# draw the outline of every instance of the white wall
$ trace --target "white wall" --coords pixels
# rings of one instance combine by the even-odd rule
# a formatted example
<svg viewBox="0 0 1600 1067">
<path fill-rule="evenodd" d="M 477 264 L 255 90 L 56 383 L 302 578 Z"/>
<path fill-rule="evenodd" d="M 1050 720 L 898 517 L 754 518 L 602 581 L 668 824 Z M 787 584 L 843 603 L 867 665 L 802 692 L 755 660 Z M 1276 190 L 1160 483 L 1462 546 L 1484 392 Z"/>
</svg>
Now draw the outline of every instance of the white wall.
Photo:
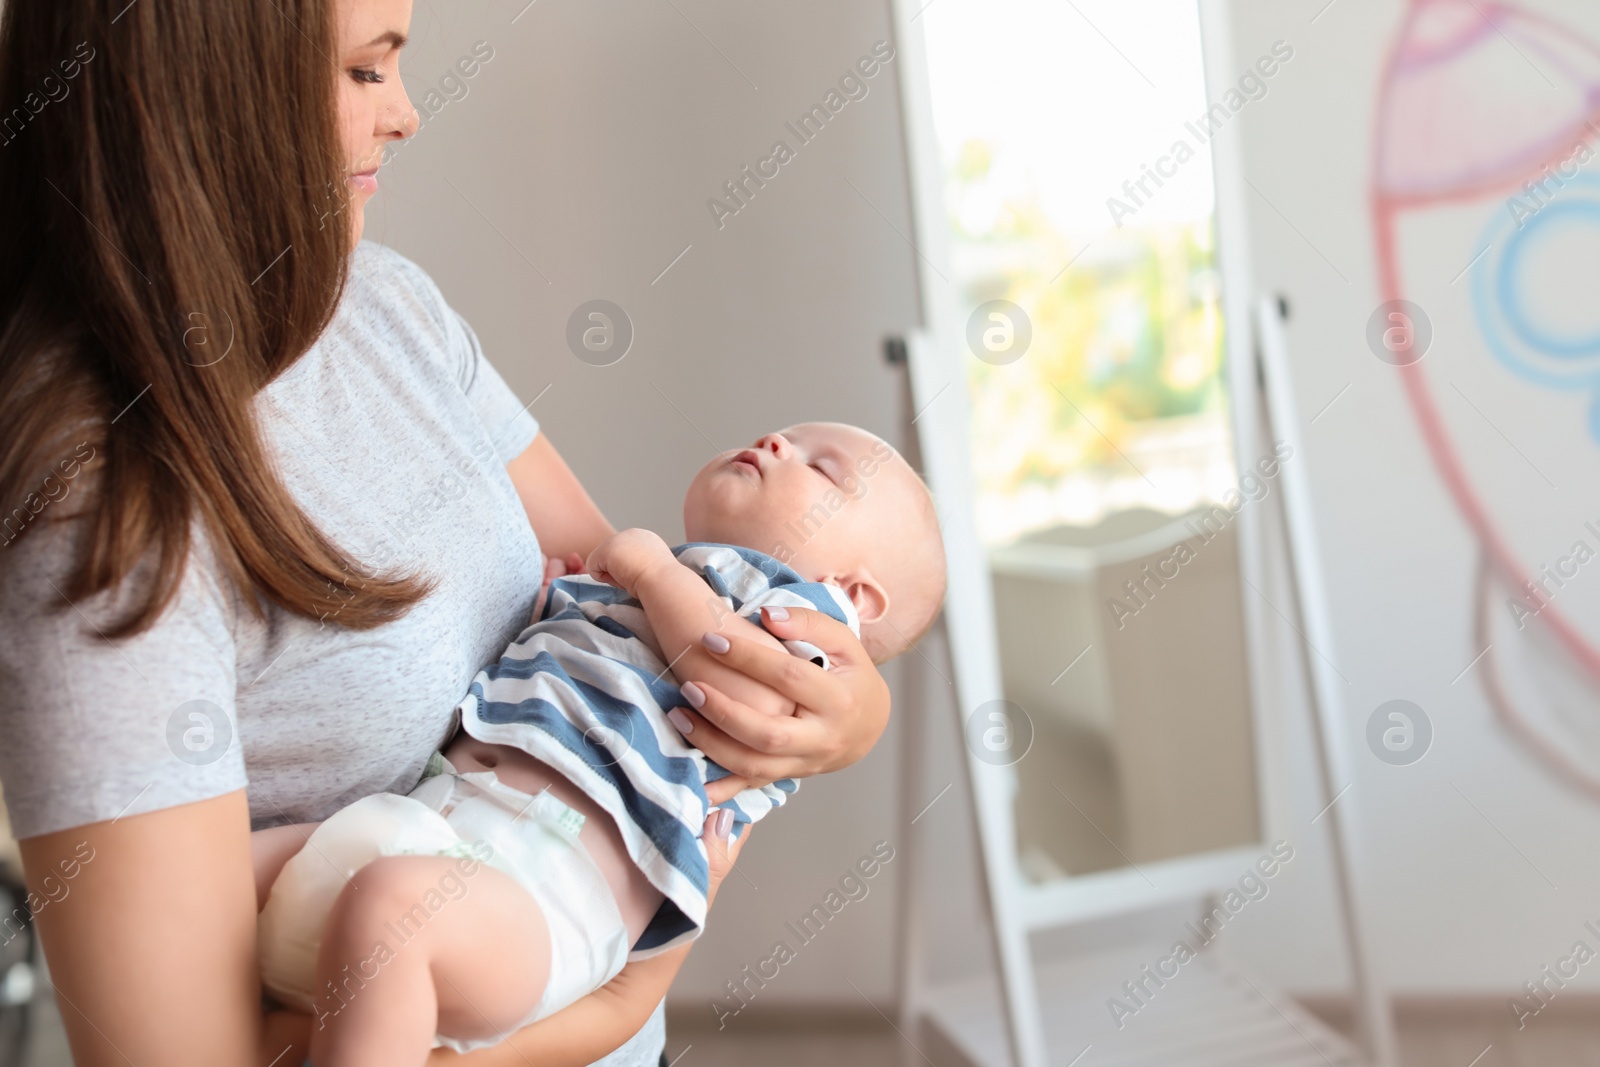
<svg viewBox="0 0 1600 1067">
<path fill-rule="evenodd" d="M 1301 465 L 1313 484 L 1338 644 L 1327 652 L 1347 677 L 1345 725 L 1359 772 L 1350 796 L 1359 800 L 1379 963 L 1397 991 L 1511 996 L 1584 938 L 1600 882 L 1600 821 L 1595 810 L 1527 755 L 1490 714 L 1477 671 L 1462 673 L 1480 649 L 1471 635 L 1477 549 L 1430 460 L 1394 369 L 1374 358 L 1363 339 L 1368 318 L 1379 302 L 1367 205 L 1371 119 L 1380 64 L 1404 8 L 1394 0 L 1337 3 L 1318 16 L 1326 1 L 1233 0 L 1235 57 L 1241 68 L 1282 38 L 1297 54 L 1239 119 L 1248 170 L 1257 189 L 1245 191 L 1260 291 L 1286 293 L 1294 309 L 1288 331 L 1303 420 L 1308 421 L 1348 384 L 1350 389 L 1309 428 Z M 1238 947 L 1293 987 L 1326 988 L 1341 971 L 1323 892 L 1305 882 L 1326 872 L 1325 854 L 1315 854 L 1273 906 L 1245 928 Z M 1430 715 L 1437 735 L 1426 758 L 1412 766 L 1390 767 L 1369 756 L 1361 731 L 1376 706 L 1395 697 L 1415 701 Z M 1447 408 L 1461 408 L 1445 382 L 1464 373 L 1450 325 L 1439 314 L 1440 341 L 1428 358 Z M 1593 5 L 1535 1 L 1524 6 L 1600 31 Z M 1538 424 L 1504 425 L 1505 431 L 1545 462 L 1553 436 Z M 1320 805 L 1302 776 L 1295 813 L 1303 825 Z M 1471 444 L 1504 449 L 1498 430 L 1478 423 Z M 1577 987 L 1600 990 L 1600 972 L 1587 968 Z M 1589 491 L 1571 488 L 1566 497 L 1581 510 Z"/>
<path fill-rule="evenodd" d="M 550 387 L 532 409 L 613 521 L 680 535 L 679 500 L 688 476 L 709 452 L 801 418 L 845 419 L 894 438 L 898 379 L 881 361 L 880 339 L 913 323 L 916 297 L 894 72 L 887 71 L 720 231 L 705 204 L 745 163 L 753 164 L 853 61 L 890 33 L 884 4 L 829 0 L 800 5 L 537 1 L 512 25 L 519 3 L 418 3 L 405 80 L 417 101 L 479 39 L 496 55 L 388 167 L 367 231 L 421 262 L 477 330 L 493 360 L 525 400 Z M 1364 201 L 1372 86 L 1399 3 L 1347 0 L 1316 17 L 1322 1 L 1235 0 L 1237 56 L 1249 61 L 1283 37 L 1298 55 L 1240 120 L 1249 171 L 1275 207 L 1249 193 L 1255 264 L 1262 289 L 1287 292 L 1296 310 L 1289 331 L 1307 420 L 1348 381 L 1352 389 L 1313 428 L 1300 463 L 1316 488 L 1350 721 L 1381 964 L 1399 991 L 1509 994 L 1571 946 L 1600 880 L 1600 819 L 1521 752 L 1494 723 L 1472 677 L 1451 683 L 1471 658 L 1468 590 L 1475 551 L 1416 436 L 1391 370 L 1367 353 L 1361 335 L 1377 299 L 1367 229 L 1350 223 Z M 851 772 L 807 783 L 794 806 L 759 832 L 673 995 L 684 1004 L 707 1003 L 878 840 L 893 838 L 897 759 L 894 733 Z M 1324 848 L 1309 820 L 1322 805 L 1312 786 L 1303 710 L 1286 700 L 1285 774 L 1304 846 L 1267 901 L 1242 918 L 1231 951 L 1291 988 L 1328 991 L 1343 978 Z M 890 995 L 894 865 L 762 994 L 768 1001 L 852 1003 Z M 984 945 L 971 891 L 969 828 L 958 786 L 919 823 L 944 850 L 924 875 L 951 892 L 935 916 L 942 970 L 970 964 Z M 1365 757 L 1359 729 L 1375 705 L 1398 696 L 1423 704 L 1439 731 L 1422 763 L 1397 769 Z M 622 305 L 638 331 L 632 352 L 612 368 L 587 367 L 565 349 L 565 319 L 578 304 L 600 296 Z M 933 737 L 941 754 L 926 795 L 953 780 L 947 706 L 896 710 Z M 1553 891 L 1495 828 L 1561 887 Z M 1295 646 L 1286 632 L 1276 657 L 1287 662 Z"/>
<path fill-rule="evenodd" d="M 549 387 L 531 410 L 616 526 L 641 525 L 681 539 L 681 498 L 690 477 L 715 449 L 743 445 L 761 433 L 804 419 L 843 419 L 897 440 L 899 378 L 881 357 L 881 340 L 912 323 L 915 301 L 894 69 L 883 72 L 720 231 L 705 204 L 742 167 L 767 156 L 778 138 L 799 145 L 783 125 L 817 103 L 853 63 L 890 34 L 883 4 L 836 0 L 795 5 L 538 1 L 512 25 L 521 3 L 439 0 L 417 4 L 403 75 L 415 104 L 480 39 L 495 50 L 461 99 L 446 104 L 383 171 L 383 191 L 368 211 L 367 234 L 417 260 L 474 327 L 493 361 L 524 400 Z M 786 923 L 807 911 L 874 842 L 893 837 L 896 756 L 893 732 L 868 759 L 844 774 L 806 782 L 795 804 L 761 827 L 717 904 L 716 922 L 673 989 L 680 1002 L 705 1003 L 745 966 L 767 956 Z M 769 1001 L 858 999 L 843 977 L 877 1000 L 890 996 L 893 862 L 862 901 L 852 905 L 762 994 Z M 567 317 L 581 303 L 599 296 L 623 306 L 637 331 L 631 352 L 615 367 L 593 368 L 573 357 L 564 340 Z"/>
</svg>

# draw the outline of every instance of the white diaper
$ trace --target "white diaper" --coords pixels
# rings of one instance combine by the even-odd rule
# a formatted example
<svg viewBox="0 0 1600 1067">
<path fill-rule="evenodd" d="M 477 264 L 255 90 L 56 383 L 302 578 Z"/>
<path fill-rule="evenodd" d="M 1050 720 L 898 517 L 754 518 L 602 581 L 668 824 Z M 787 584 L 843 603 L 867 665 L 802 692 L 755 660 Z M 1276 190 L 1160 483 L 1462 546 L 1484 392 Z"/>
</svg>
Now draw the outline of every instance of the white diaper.
<svg viewBox="0 0 1600 1067">
<path fill-rule="evenodd" d="M 585 817 L 546 792 L 532 796 L 504 785 L 489 771 L 458 774 L 444 761 L 444 773 L 424 779 L 409 797 L 383 793 L 361 799 L 324 821 L 279 874 L 257 923 L 262 985 L 287 1005 L 317 1016 L 337 1010 L 341 1002 L 336 991 L 314 989 L 318 948 L 327 914 L 350 876 L 377 857 L 397 855 L 448 855 L 487 863 L 507 873 L 533 897 L 549 926 L 552 950 L 550 978 L 541 1000 L 510 1032 L 549 1015 L 605 984 L 624 967 L 631 941 L 608 884 L 577 836 Z M 437 1034 L 434 1045 L 463 1053 L 496 1044 L 501 1039 L 461 1040 Z M 455 899 L 440 893 L 437 909 L 454 905 Z M 470 876 L 454 880 L 470 896 Z M 408 931 L 396 929 L 396 949 Z M 493 944 L 483 945 L 484 953 L 496 951 Z"/>
</svg>

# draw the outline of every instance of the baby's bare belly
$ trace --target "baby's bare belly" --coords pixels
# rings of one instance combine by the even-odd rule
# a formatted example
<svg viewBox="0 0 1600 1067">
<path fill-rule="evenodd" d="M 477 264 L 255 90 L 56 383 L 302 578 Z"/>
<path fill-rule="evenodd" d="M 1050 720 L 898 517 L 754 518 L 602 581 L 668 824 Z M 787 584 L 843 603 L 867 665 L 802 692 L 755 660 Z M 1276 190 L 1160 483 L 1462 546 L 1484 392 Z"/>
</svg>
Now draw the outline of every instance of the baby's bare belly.
<svg viewBox="0 0 1600 1067">
<path fill-rule="evenodd" d="M 448 745 L 443 754 L 460 773 L 491 770 L 502 783 L 532 795 L 548 787 L 552 795 L 586 817 L 580 838 L 610 886 L 633 943 L 637 940 L 665 898 L 631 861 L 618 828 L 612 817 L 560 772 L 520 750 L 481 742 L 463 733 Z"/>
</svg>

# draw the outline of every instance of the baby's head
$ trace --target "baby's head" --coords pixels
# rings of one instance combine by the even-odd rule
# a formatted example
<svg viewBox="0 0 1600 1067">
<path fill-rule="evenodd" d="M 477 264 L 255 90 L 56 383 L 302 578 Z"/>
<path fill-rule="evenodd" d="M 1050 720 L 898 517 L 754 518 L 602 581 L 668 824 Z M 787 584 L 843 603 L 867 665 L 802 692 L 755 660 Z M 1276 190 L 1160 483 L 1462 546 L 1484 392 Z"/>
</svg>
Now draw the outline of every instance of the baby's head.
<svg viewBox="0 0 1600 1067">
<path fill-rule="evenodd" d="M 690 541 L 718 542 L 757 549 L 788 565 L 807 580 L 830 582 L 846 591 L 861 618 L 863 643 L 876 664 L 909 649 L 927 630 L 942 604 L 945 588 L 945 552 L 933 502 L 922 480 L 893 448 L 869 432 L 841 423 L 804 423 L 759 438 L 750 448 L 721 454 L 698 472 L 688 490 L 684 506 L 685 532 Z"/>
</svg>

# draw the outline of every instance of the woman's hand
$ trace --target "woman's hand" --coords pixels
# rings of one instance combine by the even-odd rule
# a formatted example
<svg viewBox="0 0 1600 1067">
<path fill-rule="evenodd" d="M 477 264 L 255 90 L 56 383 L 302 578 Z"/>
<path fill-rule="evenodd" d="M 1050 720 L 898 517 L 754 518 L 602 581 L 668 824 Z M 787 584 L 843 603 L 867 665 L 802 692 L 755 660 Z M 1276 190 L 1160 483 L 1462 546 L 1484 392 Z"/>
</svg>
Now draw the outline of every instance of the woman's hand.
<svg viewBox="0 0 1600 1067">
<path fill-rule="evenodd" d="M 551 582 L 557 578 L 583 573 L 583 561 L 577 552 L 569 553 L 564 559 L 549 556 L 546 560 L 541 586 L 530 617 L 530 624 L 537 621 L 541 616 Z"/>
<path fill-rule="evenodd" d="M 685 738 L 732 774 L 706 787 L 713 803 L 719 803 L 747 787 L 786 777 L 804 777 L 839 770 L 856 762 L 870 750 L 887 726 L 890 710 L 889 688 L 850 627 L 812 609 L 762 609 L 767 629 L 781 639 L 802 639 L 826 651 L 833 668 L 826 671 L 785 651 L 767 648 L 737 635 L 726 635 L 727 649 L 719 653 L 712 642 L 706 645 L 721 661 L 794 701 L 798 709 L 793 717 L 774 717 L 759 713 L 700 680 L 689 678 L 706 697 L 699 708 L 684 710 L 683 720 L 691 724 Z"/>
<path fill-rule="evenodd" d="M 309 1055 L 313 1017 L 308 1014 L 275 1009 L 264 1016 L 262 1048 L 256 1067 L 299 1067 L 306 1062 Z"/>
<path fill-rule="evenodd" d="M 541 1067 L 586 1067 L 621 1047 L 643 1027 L 667 991 L 692 946 L 684 946 L 650 958 L 630 963 L 610 983 L 558 1012 L 516 1032 L 496 1046 L 463 1055 L 443 1049 L 434 1049 L 427 1060 L 427 1067 L 522 1067 L 535 1062 Z M 717 813 L 713 812 L 706 821 L 702 839 L 706 846 L 710 869 L 707 899 L 712 901 L 750 835 L 749 826 L 736 842 L 716 833 Z"/>
<path fill-rule="evenodd" d="M 709 865 L 709 878 L 707 894 L 708 908 L 713 902 L 720 886 L 731 871 L 734 863 L 752 833 L 752 826 L 747 824 L 745 830 L 736 841 L 715 832 L 714 826 L 719 816 L 719 811 L 714 811 L 708 817 L 702 838 L 707 850 Z M 730 829 L 733 820 L 730 816 L 727 820 Z"/>
</svg>

